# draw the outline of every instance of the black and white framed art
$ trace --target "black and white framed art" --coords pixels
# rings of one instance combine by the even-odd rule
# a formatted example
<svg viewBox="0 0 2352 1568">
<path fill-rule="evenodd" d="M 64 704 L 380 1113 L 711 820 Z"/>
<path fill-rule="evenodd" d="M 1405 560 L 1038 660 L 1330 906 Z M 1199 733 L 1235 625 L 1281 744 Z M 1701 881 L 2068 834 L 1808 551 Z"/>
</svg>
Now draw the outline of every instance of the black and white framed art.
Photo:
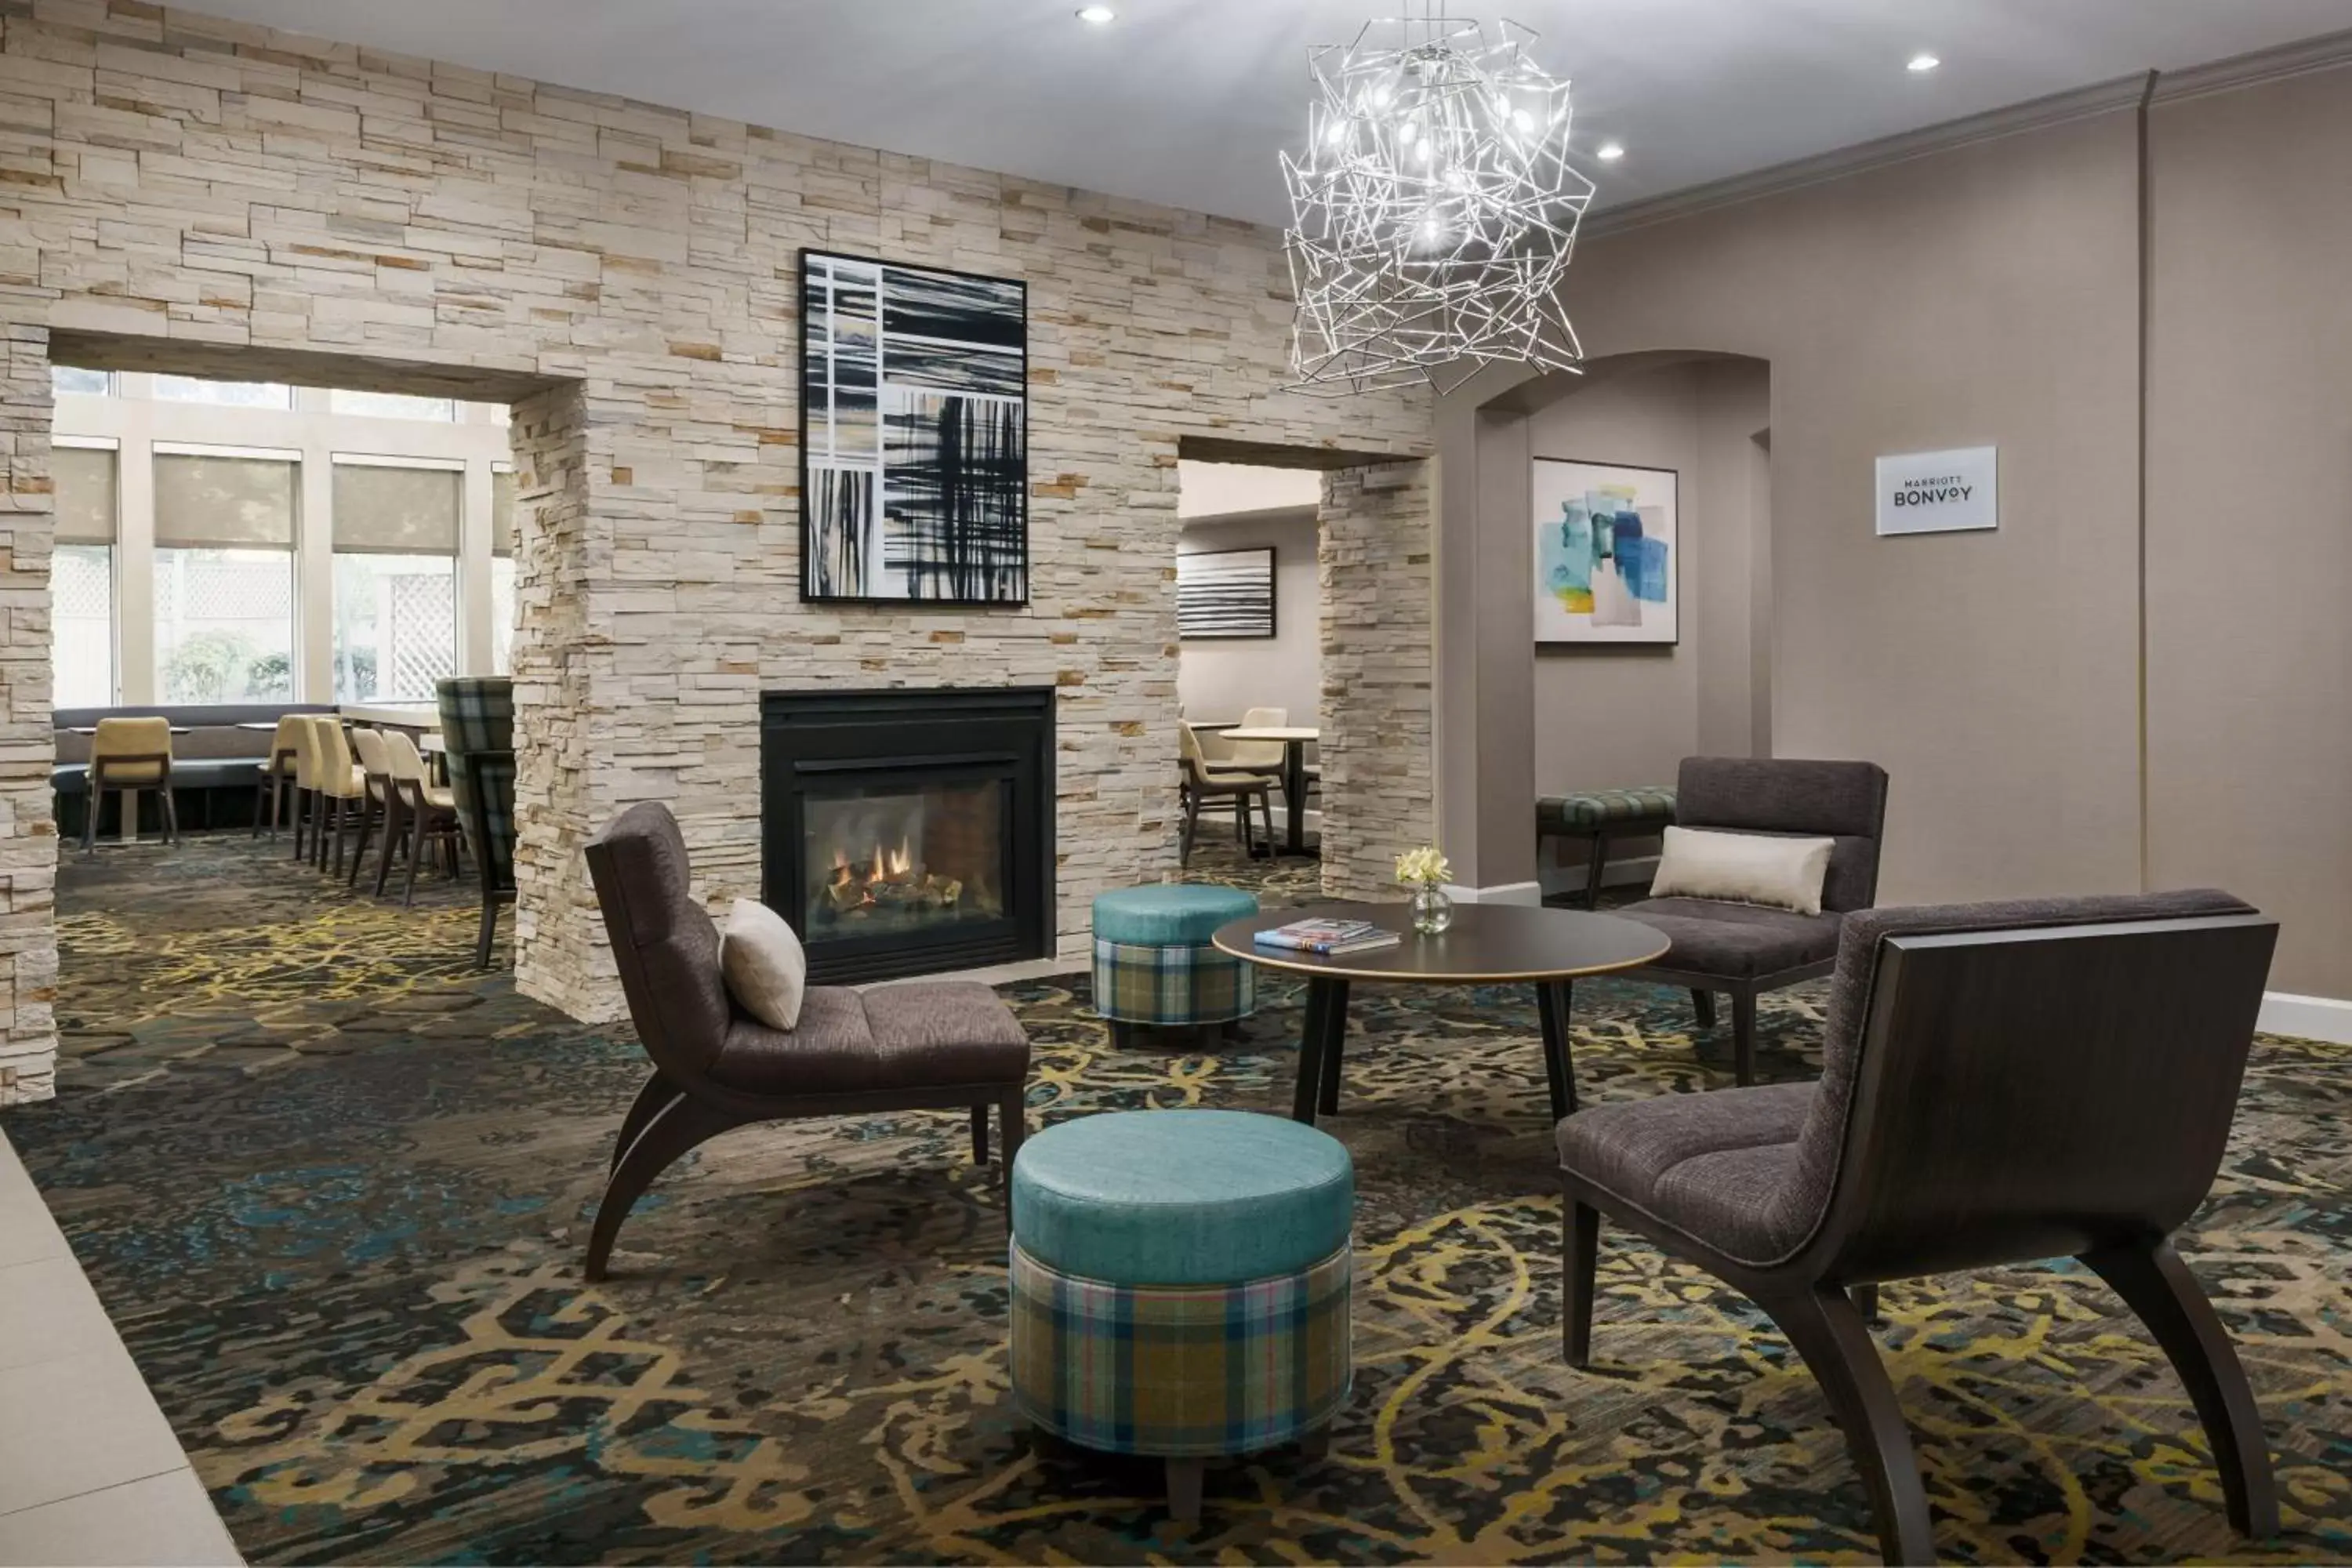
<svg viewBox="0 0 2352 1568">
<path fill-rule="evenodd" d="M 1028 600 L 1026 415 L 1026 293 L 1024 282 L 804 249 L 802 258 L 803 599 L 1018 605 Z"/>
<path fill-rule="evenodd" d="M 1265 547 L 1179 554 L 1177 584 L 1179 636 L 1184 640 L 1270 638 L 1276 635 L 1274 548 Z"/>
</svg>

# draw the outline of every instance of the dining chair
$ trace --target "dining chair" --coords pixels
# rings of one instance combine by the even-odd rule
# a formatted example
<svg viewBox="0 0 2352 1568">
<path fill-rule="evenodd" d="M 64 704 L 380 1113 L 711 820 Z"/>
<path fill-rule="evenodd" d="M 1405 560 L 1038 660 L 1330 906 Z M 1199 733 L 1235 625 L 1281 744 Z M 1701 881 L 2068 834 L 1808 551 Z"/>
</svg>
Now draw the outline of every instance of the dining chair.
<svg viewBox="0 0 2352 1568">
<path fill-rule="evenodd" d="M 320 813 L 317 792 L 318 748 L 312 715 L 294 714 L 285 718 L 293 752 L 292 805 L 292 858 L 298 861 L 304 860 L 310 835 L 315 835 Z"/>
<path fill-rule="evenodd" d="M 1278 778 L 1286 763 L 1286 748 L 1284 742 L 1235 741 L 1231 742 L 1232 755 L 1229 766 L 1264 773 Z M 1239 728 L 1283 728 L 1288 725 L 1287 709 L 1281 707 L 1254 707 L 1244 710 Z"/>
<path fill-rule="evenodd" d="M 1199 818 L 1204 805 L 1230 803 L 1235 815 L 1237 837 L 1250 855 L 1257 853 L 1249 827 L 1249 805 L 1255 800 L 1264 821 L 1269 853 L 1275 841 L 1270 802 L 1270 781 L 1256 773 L 1230 776 L 1213 775 L 1207 769 L 1198 736 L 1190 723 L 1180 720 L 1180 802 L 1184 813 L 1180 839 L 1180 866 L 1187 867 L 1197 833 Z"/>
<path fill-rule="evenodd" d="M 2261 1415 L 2226 1331 L 2172 1239 L 2205 1200 L 2224 1154 L 2279 926 L 2226 892 L 2198 890 L 1855 911 L 1843 921 L 1821 1036 L 1824 1068 L 1817 1081 L 1656 1096 L 1586 1107 L 1556 1127 L 1564 1186 L 1565 1355 L 1573 1368 L 1591 1363 L 1600 1221 L 1603 1215 L 1746 1293 L 1780 1329 L 1818 1380 L 1866 1486 L 1887 1563 L 1933 1562 L 1929 1507 L 1895 1390 L 1867 1331 L 1880 1283 L 2053 1258 L 2074 1258 L 2114 1289 L 2172 1363 L 2203 1426 L 2231 1523 L 2256 1540 L 2275 1533 L 2280 1521 Z M 1969 1318 L 1992 1298 L 1955 1284 L 1920 1332 L 1986 1347 L 1974 1377 L 1996 1382 L 2003 1346 L 2051 1366 L 2068 1351 L 1988 1322 L 1974 1342 Z M 2203 1484 L 2197 1449 L 2161 1421 L 2159 1392 L 2135 1385 L 2128 1417 L 2173 1456 L 2181 1484 Z M 1985 1424 L 1981 1440 L 2035 1445 L 2055 1436 Z M 2068 1431 L 2066 1444 L 2095 1452 L 2095 1433 Z M 1962 1510 L 1981 1500 L 1954 1477 Z M 2259 1283 L 2245 1310 L 2260 1321 Z"/>
<path fill-rule="evenodd" d="M 339 878 L 343 874 L 349 836 L 366 798 L 365 776 L 354 758 L 341 717 L 330 713 L 313 719 L 314 776 L 321 810 L 314 842 L 313 865 Z M 332 832 L 331 868 L 329 863 L 327 834 Z"/>
<path fill-rule="evenodd" d="M 177 844 L 176 809 L 171 783 L 173 752 L 170 719 L 164 717 L 111 717 L 98 721 L 90 749 L 88 799 L 83 827 L 83 849 L 86 854 L 95 851 L 97 826 L 105 792 L 158 791 L 163 842 Z M 126 839 L 136 837 L 135 795 L 122 792 L 121 802 Z"/>
<path fill-rule="evenodd" d="M 406 833 L 401 847 L 407 863 L 403 907 L 413 907 L 418 868 L 429 843 L 440 850 L 450 876 L 457 875 L 458 819 L 451 790 L 434 783 L 415 742 L 406 731 L 395 729 L 381 731 L 392 784 L 384 856 L 380 858 L 375 891 L 383 892 L 394 838 Z"/>
<path fill-rule="evenodd" d="M 358 837 L 346 879 L 347 885 L 355 887 L 372 840 L 378 839 L 379 871 L 376 891 L 381 892 L 383 870 L 387 868 L 393 847 L 391 818 L 394 780 L 391 755 L 383 732 L 369 726 L 354 726 L 350 733 L 364 784 Z"/>
<path fill-rule="evenodd" d="M 297 793 L 298 737 L 305 726 L 300 715 L 282 714 L 277 721 L 268 759 L 258 767 L 252 836 L 257 838 L 266 826 L 270 837 L 275 839 L 281 826 L 286 806 Z"/>
</svg>

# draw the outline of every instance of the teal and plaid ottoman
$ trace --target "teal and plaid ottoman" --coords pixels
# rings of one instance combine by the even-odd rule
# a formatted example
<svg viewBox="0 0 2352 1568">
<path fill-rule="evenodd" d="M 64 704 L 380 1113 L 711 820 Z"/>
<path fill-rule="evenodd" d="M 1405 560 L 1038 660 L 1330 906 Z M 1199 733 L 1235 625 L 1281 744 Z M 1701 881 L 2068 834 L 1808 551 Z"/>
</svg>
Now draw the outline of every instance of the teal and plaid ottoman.
<svg viewBox="0 0 2352 1568">
<path fill-rule="evenodd" d="M 1255 1011 L 1255 967 L 1217 951 L 1209 940 L 1221 925 L 1258 913 L 1256 896 L 1242 889 L 1206 884 L 1160 884 L 1112 890 L 1093 900 L 1093 995 L 1097 1014 L 1118 1025 L 1190 1026 L 1231 1023 Z"/>
<path fill-rule="evenodd" d="M 1010 1354 L 1014 1405 L 1035 1425 L 1081 1447 L 1165 1458 L 1171 1511 L 1183 1520 L 1197 1517 L 1202 1460 L 1305 1440 L 1315 1450 L 1350 1391 L 1352 1163 L 1330 1135 L 1285 1118 L 1248 1112 L 1190 1110 L 1102 1113 L 1059 1123 L 1025 1141 L 1012 1169 Z"/>
</svg>

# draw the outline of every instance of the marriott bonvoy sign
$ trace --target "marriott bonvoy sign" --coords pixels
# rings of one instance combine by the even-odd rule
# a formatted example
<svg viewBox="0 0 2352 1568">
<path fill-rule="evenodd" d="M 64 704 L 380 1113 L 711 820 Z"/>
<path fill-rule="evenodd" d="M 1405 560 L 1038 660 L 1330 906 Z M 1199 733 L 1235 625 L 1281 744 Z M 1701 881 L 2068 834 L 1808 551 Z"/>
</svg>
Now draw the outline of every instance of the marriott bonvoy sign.
<svg viewBox="0 0 2352 1568">
<path fill-rule="evenodd" d="M 1986 447 L 1882 457 L 1876 459 L 1876 533 L 1884 535 L 1994 529 L 1998 524 L 1996 447 Z"/>
</svg>

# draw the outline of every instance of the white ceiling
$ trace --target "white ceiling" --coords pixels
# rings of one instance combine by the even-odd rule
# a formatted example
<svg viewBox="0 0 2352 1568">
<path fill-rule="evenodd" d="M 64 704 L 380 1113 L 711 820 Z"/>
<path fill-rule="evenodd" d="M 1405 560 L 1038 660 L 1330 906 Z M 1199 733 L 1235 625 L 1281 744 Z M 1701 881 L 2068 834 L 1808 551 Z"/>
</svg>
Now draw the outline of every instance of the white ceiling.
<svg viewBox="0 0 2352 1568">
<path fill-rule="evenodd" d="M 1071 0 L 199 0 L 194 9 L 823 136 L 1276 225 L 1286 215 L 1276 155 L 1303 127 L 1308 46 L 1350 38 L 1368 16 L 1398 14 L 1401 0 L 1110 0 L 1119 14 L 1107 27 L 1079 22 Z M 1454 0 L 1457 15 L 1513 17 L 1538 30 L 1538 62 L 1573 79 L 1578 144 L 1621 139 L 1629 153 L 1615 166 L 1595 165 L 1601 205 L 1638 199 L 2150 68 L 2172 69 L 2352 26 L 2352 0 Z M 1946 62 L 1931 75 L 1907 73 L 1904 62 L 1924 49 Z"/>
</svg>

